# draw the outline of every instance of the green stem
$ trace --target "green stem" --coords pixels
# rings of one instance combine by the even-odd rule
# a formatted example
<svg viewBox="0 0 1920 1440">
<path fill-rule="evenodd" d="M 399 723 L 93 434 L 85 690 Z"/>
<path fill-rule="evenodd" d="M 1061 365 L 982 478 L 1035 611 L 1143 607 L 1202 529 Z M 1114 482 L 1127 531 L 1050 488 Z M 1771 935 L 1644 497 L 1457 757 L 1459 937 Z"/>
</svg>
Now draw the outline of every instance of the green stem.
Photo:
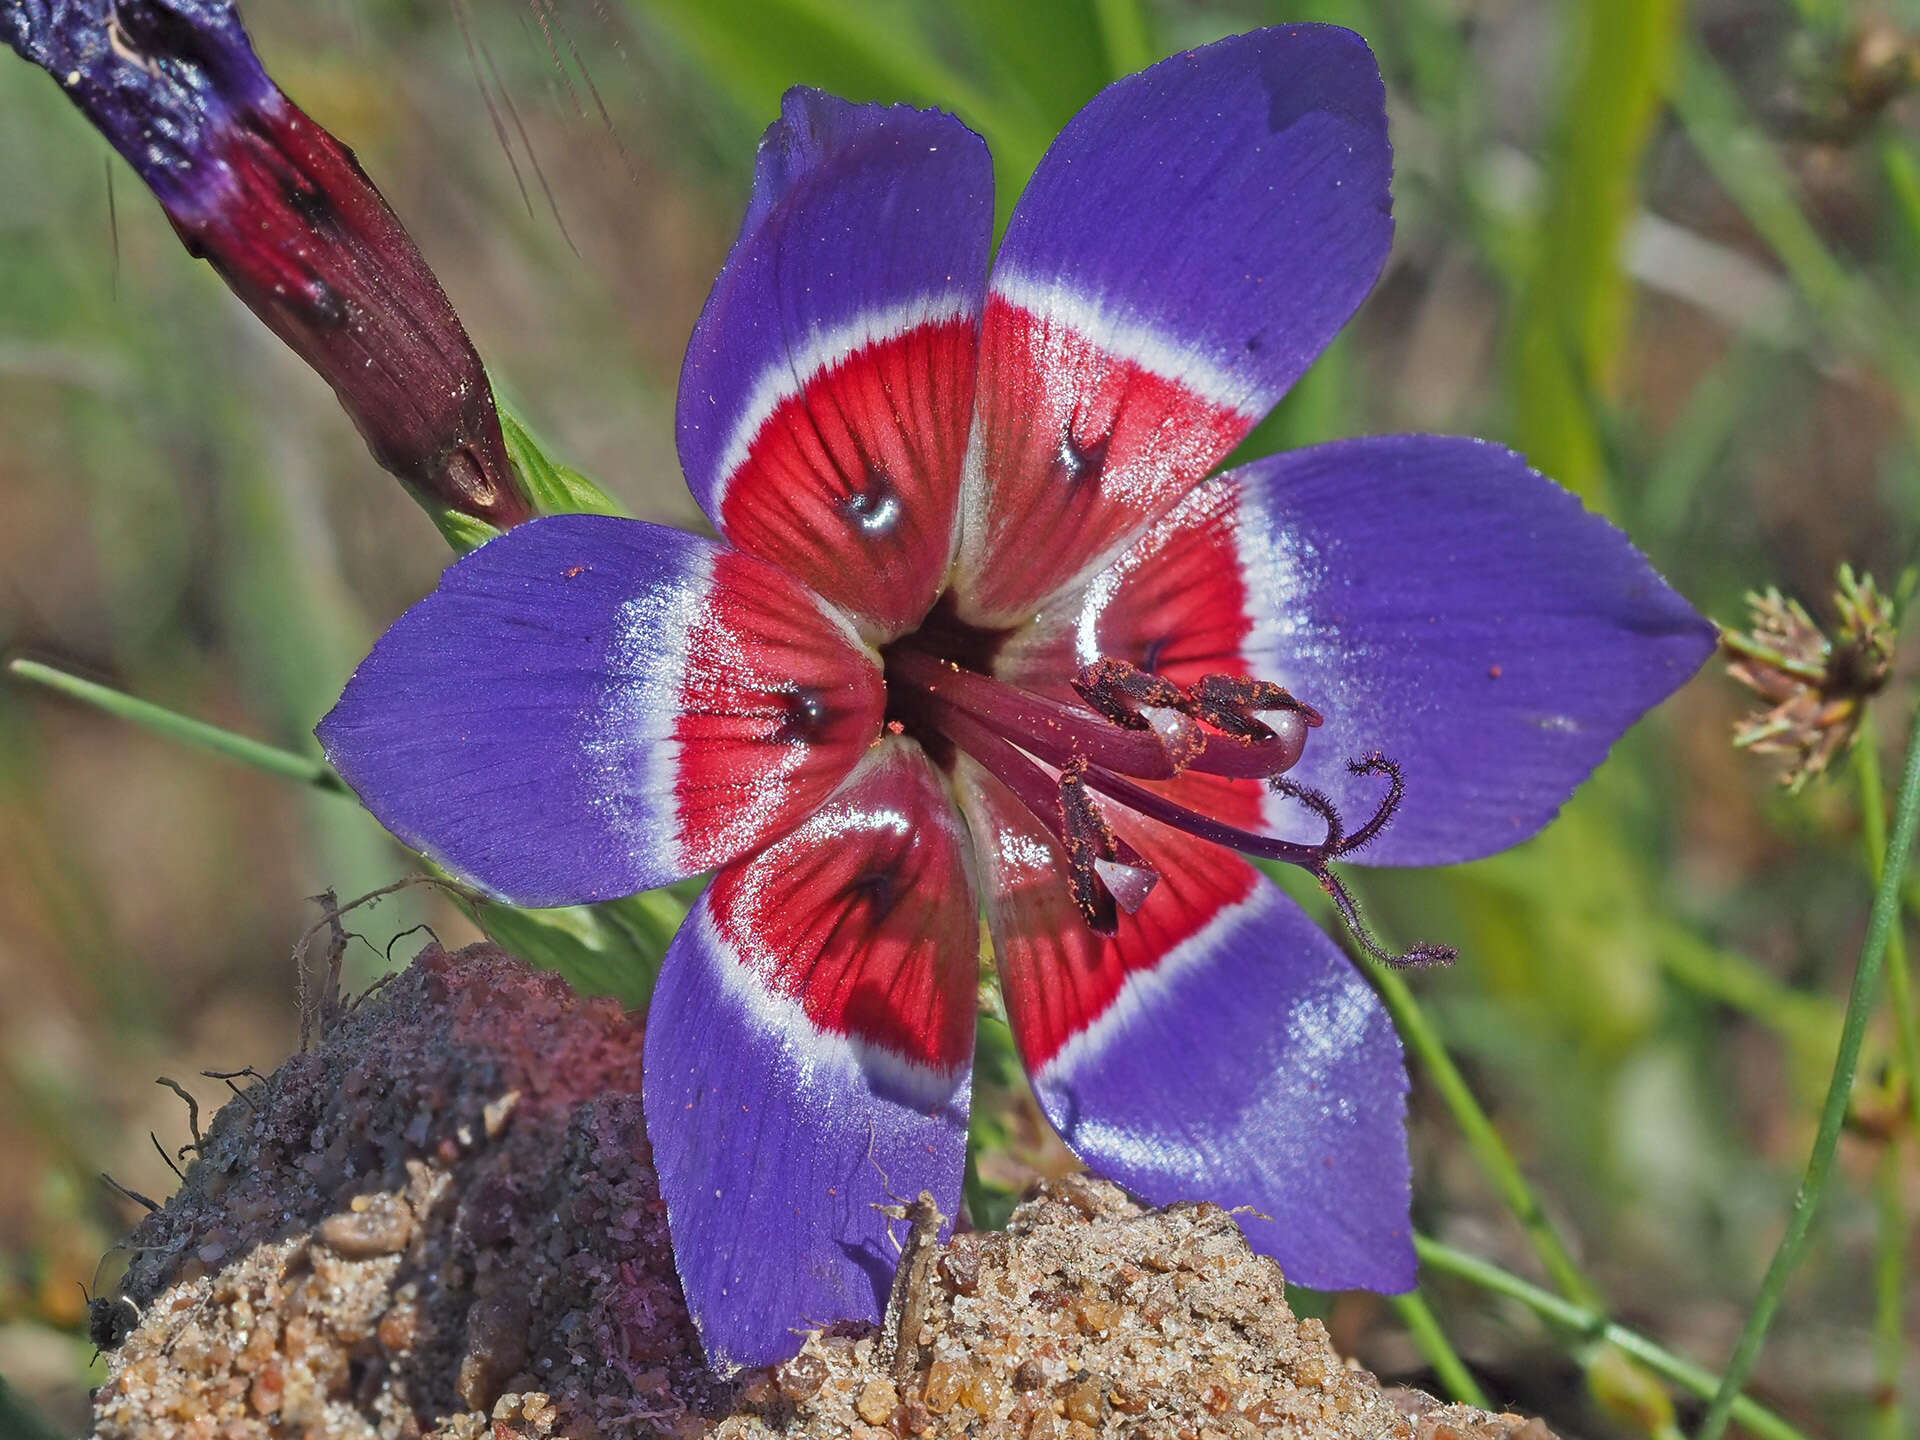
<svg viewBox="0 0 1920 1440">
<path fill-rule="evenodd" d="M 1439 1035 L 1399 972 L 1374 966 L 1370 973 L 1406 1045 L 1422 1062 L 1480 1166 L 1522 1226 L 1553 1283 L 1569 1300 L 1593 1310 L 1603 1307 L 1599 1291 L 1578 1266 L 1508 1148 L 1449 1055 Z"/>
<path fill-rule="evenodd" d="M 1920 818 L 1920 711 L 1917 707 L 1897 798 L 1893 833 L 1875 895 L 1866 937 L 1853 980 L 1833 1073 L 1806 1171 L 1793 1203 L 1785 1233 L 1773 1257 L 1728 1366 L 1698 1434 L 1698 1440 L 1720 1440 L 1739 1393 L 1753 1369 L 1788 1282 L 1803 1253 L 1815 1212 L 1829 1179 L 1847 1111 L 1865 1031 L 1873 1009 L 1881 971 L 1900 906 L 1900 892 Z"/>
<path fill-rule="evenodd" d="M 1887 940 L 1888 981 L 1896 1033 L 1899 1068 L 1905 1083 L 1907 1111 L 1914 1121 L 1916 1134 L 1920 1134 L 1920 1018 L 1916 1017 L 1903 927 L 1897 917 Z M 1874 728 L 1870 718 L 1863 720 L 1853 753 L 1856 775 L 1859 782 L 1863 838 L 1871 879 L 1876 886 L 1882 881 L 1886 848 L 1885 800 Z"/>
<path fill-rule="evenodd" d="M 8 673 L 57 691 L 168 738 L 196 746 L 264 772 L 342 794 L 349 793 L 344 784 L 323 761 L 298 754 L 261 742 L 32 660 L 14 659 L 7 664 Z"/>
<path fill-rule="evenodd" d="M 1454 1348 L 1421 1293 L 1417 1290 L 1390 1298 L 1402 1322 L 1429 1362 L 1450 1399 L 1482 1409 L 1490 1409 L 1488 1398 Z"/>
<path fill-rule="evenodd" d="M 1875 1266 L 1874 1350 L 1876 1370 L 1875 1430 L 1885 1440 L 1902 1440 L 1906 1433 L 1903 1385 L 1906 1351 L 1904 1320 L 1907 1222 L 1901 1173 L 1902 1143 L 1898 1132 L 1888 1137 L 1876 1171 L 1877 1231 Z M 1916 1118 L 1916 1135 L 1920 1129 L 1920 1038 L 1916 1031 L 1903 927 L 1897 917 L 1888 940 L 1888 977 L 1898 1048 L 1894 1094 L 1903 1094 L 1909 1114 Z M 1886 846 L 1886 815 L 1876 736 L 1870 718 L 1863 722 L 1852 754 L 1860 791 L 1863 839 L 1872 880 L 1877 886 L 1884 878 Z"/>
<path fill-rule="evenodd" d="M 1430 1237 L 1416 1234 L 1414 1243 L 1421 1262 L 1432 1270 L 1448 1274 L 1496 1294 L 1515 1300 L 1557 1327 L 1593 1341 L 1610 1343 L 1675 1385 L 1703 1398 L 1714 1395 L 1722 1382 L 1713 1372 L 1672 1353 L 1652 1340 L 1614 1322 L 1595 1309 L 1573 1303 L 1474 1256 Z M 1760 1440 L 1808 1440 L 1807 1436 L 1789 1422 L 1742 1394 L 1732 1400 L 1732 1415 Z"/>
</svg>

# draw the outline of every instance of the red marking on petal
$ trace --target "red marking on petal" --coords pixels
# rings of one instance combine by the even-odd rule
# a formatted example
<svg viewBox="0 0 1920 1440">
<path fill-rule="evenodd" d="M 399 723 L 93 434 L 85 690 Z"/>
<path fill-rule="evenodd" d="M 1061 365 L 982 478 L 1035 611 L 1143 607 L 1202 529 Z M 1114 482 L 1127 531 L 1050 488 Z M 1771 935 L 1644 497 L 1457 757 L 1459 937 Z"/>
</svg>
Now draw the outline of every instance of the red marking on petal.
<svg viewBox="0 0 1920 1440">
<path fill-rule="evenodd" d="M 877 747 L 862 769 L 804 824 L 748 861 L 726 868 L 716 877 L 707 901 L 721 934 L 770 991 L 798 1003 L 815 1027 L 832 1034 L 850 1036 L 947 1075 L 965 1067 L 972 1053 L 978 950 L 977 906 L 963 859 L 964 836 L 951 801 L 918 745 L 902 739 Z"/>
<path fill-rule="evenodd" d="M 962 766 L 962 792 L 968 806 L 1008 1016 L 1029 1069 L 1037 1072 L 1107 1012 L 1133 975 L 1157 968 L 1185 942 L 1200 936 L 1221 912 L 1250 898 L 1262 880 L 1246 861 L 1226 850 L 1114 810 L 1107 812 L 1115 827 L 1151 864 L 1161 877 L 1135 914 L 1122 914 L 1111 939 L 1093 934 L 1076 911 L 1066 883 L 1066 860 L 1050 836 L 998 781 L 969 763 Z"/>
<path fill-rule="evenodd" d="M 1174 504 L 1244 437 L 1256 418 L 1103 347 L 1073 326 L 991 295 L 983 323 L 978 401 L 978 475 L 971 475 L 963 551 L 963 607 L 979 623 L 1007 623 L 1073 578 L 1087 564 Z"/>
<path fill-rule="evenodd" d="M 970 317 L 934 322 L 868 345 L 807 379 L 802 389 L 781 401 L 754 437 L 747 457 L 727 481 L 719 519 L 724 532 L 740 547 L 778 563 L 887 638 L 908 628 L 924 615 L 936 597 L 947 567 L 973 394 L 977 333 Z"/>
<path fill-rule="evenodd" d="M 885 689 L 878 665 L 788 575 L 749 556 L 724 551 L 715 556 L 702 616 L 684 641 L 686 660 L 675 730 L 674 780 L 681 852 L 687 869 L 696 872 L 726 861 L 799 821 L 826 799 L 881 729 Z"/>
</svg>

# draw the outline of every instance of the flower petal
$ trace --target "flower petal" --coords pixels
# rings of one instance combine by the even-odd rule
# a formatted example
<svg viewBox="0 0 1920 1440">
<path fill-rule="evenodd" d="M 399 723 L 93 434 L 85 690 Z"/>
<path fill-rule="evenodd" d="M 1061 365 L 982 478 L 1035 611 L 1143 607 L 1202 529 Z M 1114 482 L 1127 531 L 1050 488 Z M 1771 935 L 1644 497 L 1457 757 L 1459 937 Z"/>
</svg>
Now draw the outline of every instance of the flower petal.
<svg viewBox="0 0 1920 1440">
<path fill-rule="evenodd" d="M 851 770 L 880 729 L 884 691 L 876 661 L 810 591 L 770 564 L 672 529 L 611 517 L 563 516 L 529 522 L 488 543 L 447 570 L 437 590 L 406 613 L 378 643 L 316 732 L 335 767 L 388 829 L 450 871 L 516 904 L 543 906 L 598 901 L 661 885 L 722 864 L 788 829 L 816 807 Z"/>
<path fill-rule="evenodd" d="M 929 609 L 946 571 L 973 390 L 977 335 L 992 221 L 992 171 L 984 142 L 949 115 L 902 106 L 853 105 L 813 90 L 795 89 L 762 142 L 753 200 L 738 240 L 697 324 L 682 372 L 678 405 L 678 449 L 694 494 L 713 521 L 735 544 L 782 565 L 861 620 L 875 639 L 900 633 Z"/>
<path fill-rule="evenodd" d="M 917 745 L 899 740 L 878 747 L 845 786 L 807 823 L 754 857 L 722 870 L 674 940 L 648 1015 L 643 1098 L 682 1282 L 709 1358 L 720 1369 L 781 1360 L 798 1349 L 800 1329 L 846 1319 L 878 1320 L 899 1254 L 875 1205 L 927 1188 L 948 1215 L 958 1210 L 970 1087 L 979 922 L 963 856 L 964 836 L 951 801 Z"/>
<path fill-rule="evenodd" d="M 1019 684 L 1107 654 L 1189 681 L 1212 669 L 1278 681 L 1327 716 L 1291 777 L 1325 790 L 1354 827 L 1378 804 L 1384 782 L 1347 773 L 1347 761 L 1379 749 L 1401 765 L 1408 792 L 1394 824 L 1356 859 L 1370 864 L 1443 865 L 1500 851 L 1539 831 L 1632 723 L 1691 676 L 1712 652 L 1715 633 L 1617 529 L 1503 447 L 1457 437 L 1397 436 L 1344 441 L 1262 460 L 1207 482 L 1101 575 L 1055 605 L 1003 652 L 998 672 Z M 1316 840 L 1322 826 L 1289 801 L 1270 796 L 1268 822 L 1281 835 Z"/>
<path fill-rule="evenodd" d="M 993 273 L 982 337 L 975 431 L 969 451 L 959 576 L 968 619 L 1007 624 L 1175 502 L 1258 423 L 1338 331 L 1372 286 L 1390 249 L 1390 157 L 1380 74 L 1363 40 L 1334 26 L 1294 25 L 1238 36 L 1171 59 L 1108 87 L 1069 125 L 1049 151 L 1017 206 Z"/>
<path fill-rule="evenodd" d="M 1276 1257 L 1290 1281 L 1322 1287 L 1403 1291 L 1414 1284 L 1404 1068 L 1391 1022 L 1367 982 L 1304 913 L 1237 855 L 1139 819 L 1111 815 L 1117 829 L 1160 871 L 1161 882 L 1109 940 L 1082 925 L 1066 893 L 1063 859 L 1047 834 L 998 782 L 969 764 L 961 780 L 1009 1016 L 1042 1108 L 1068 1145 L 1095 1170 L 1156 1204 L 1200 1199 L 1253 1209 L 1240 1220 L 1256 1250 Z"/>
</svg>

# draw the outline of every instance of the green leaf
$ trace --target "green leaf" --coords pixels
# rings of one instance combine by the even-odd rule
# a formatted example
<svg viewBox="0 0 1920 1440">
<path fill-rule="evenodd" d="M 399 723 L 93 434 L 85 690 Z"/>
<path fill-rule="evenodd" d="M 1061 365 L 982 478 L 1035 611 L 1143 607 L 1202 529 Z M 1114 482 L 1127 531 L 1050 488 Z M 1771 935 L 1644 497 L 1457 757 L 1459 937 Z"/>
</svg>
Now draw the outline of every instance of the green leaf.
<svg viewBox="0 0 1920 1440">
<path fill-rule="evenodd" d="M 446 507 L 428 506 L 428 513 L 436 527 L 457 555 L 464 555 L 501 533 L 496 527 L 467 514 Z"/>
<path fill-rule="evenodd" d="M 579 513 L 620 516 L 630 515 L 627 509 L 579 471 L 552 461 L 523 420 L 502 402 L 499 414 L 509 456 L 522 490 L 539 515 Z"/>
<path fill-rule="evenodd" d="M 495 903 L 463 903 L 462 907 L 496 944 L 537 969 L 555 971 L 583 995 L 611 995 L 629 1008 L 640 1008 L 649 996 L 668 945 L 686 911 L 686 903 L 675 890 L 660 890 L 598 905 L 529 910 Z"/>
</svg>

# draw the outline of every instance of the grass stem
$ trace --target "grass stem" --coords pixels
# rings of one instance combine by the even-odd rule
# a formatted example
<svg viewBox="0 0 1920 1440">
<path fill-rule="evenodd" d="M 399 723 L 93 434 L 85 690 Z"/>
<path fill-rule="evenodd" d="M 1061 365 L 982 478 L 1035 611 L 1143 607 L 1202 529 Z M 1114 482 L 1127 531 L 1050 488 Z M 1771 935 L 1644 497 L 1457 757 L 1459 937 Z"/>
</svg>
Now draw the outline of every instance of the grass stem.
<svg viewBox="0 0 1920 1440">
<path fill-rule="evenodd" d="M 1427 1236 L 1415 1234 L 1415 1247 L 1421 1261 L 1431 1271 L 1447 1274 L 1520 1303 L 1556 1327 L 1589 1341 L 1609 1343 L 1677 1386 L 1702 1398 L 1715 1395 L 1722 1379 L 1709 1370 L 1674 1354 L 1650 1339 L 1615 1322 L 1596 1309 L 1575 1304 L 1475 1256 Z M 1742 1394 L 1732 1401 L 1732 1416 L 1760 1440 L 1808 1440 L 1806 1434 L 1777 1414 Z"/>
<path fill-rule="evenodd" d="M 59 692 L 167 738 L 205 749 L 252 768 L 336 793 L 349 793 L 340 778 L 320 759 L 304 756 L 239 734 L 36 661 L 18 657 L 7 664 L 8 673 Z"/>
<path fill-rule="evenodd" d="M 1833 1071 L 1807 1167 L 1789 1214 L 1786 1230 L 1770 1264 L 1729 1363 L 1698 1433 L 1698 1440 L 1718 1440 L 1724 1432 L 1741 1389 L 1753 1369 L 1790 1278 L 1802 1257 L 1815 1213 L 1830 1177 L 1847 1111 L 1867 1025 L 1873 1010 L 1881 971 L 1900 910 L 1900 892 L 1920 818 L 1920 709 L 1916 709 L 1914 726 L 1910 734 L 1896 803 L 1892 838 L 1885 855 L 1864 942 L 1854 976 Z"/>
<path fill-rule="evenodd" d="M 1455 1349 L 1420 1291 L 1390 1297 L 1400 1319 L 1432 1367 L 1443 1389 L 1451 1400 L 1485 1409 L 1491 1408 L 1487 1396 Z"/>
</svg>

